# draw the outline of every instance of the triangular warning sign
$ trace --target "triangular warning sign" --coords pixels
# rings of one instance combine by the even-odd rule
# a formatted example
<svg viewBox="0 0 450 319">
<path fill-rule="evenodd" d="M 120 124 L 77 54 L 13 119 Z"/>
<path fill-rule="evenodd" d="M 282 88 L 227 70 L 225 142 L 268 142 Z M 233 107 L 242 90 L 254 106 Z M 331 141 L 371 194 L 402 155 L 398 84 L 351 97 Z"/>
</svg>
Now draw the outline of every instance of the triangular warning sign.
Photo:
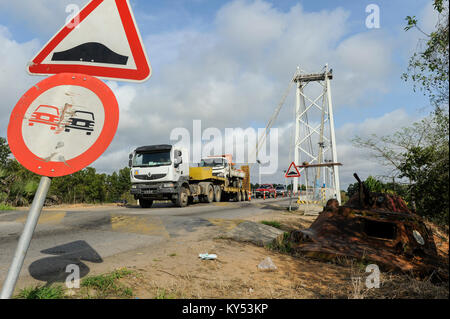
<svg viewBox="0 0 450 319">
<path fill-rule="evenodd" d="M 299 177 L 301 176 L 294 162 L 292 162 L 289 167 L 287 171 L 286 172 L 285 176 L 286 178 L 293 177 Z"/>
<path fill-rule="evenodd" d="M 65 26 L 54 36 L 36 56 L 28 66 L 29 73 L 36 74 L 79 73 L 110 79 L 141 82 L 147 80 L 151 74 L 151 70 L 143 43 L 132 12 L 128 0 L 92 0 Z"/>
</svg>

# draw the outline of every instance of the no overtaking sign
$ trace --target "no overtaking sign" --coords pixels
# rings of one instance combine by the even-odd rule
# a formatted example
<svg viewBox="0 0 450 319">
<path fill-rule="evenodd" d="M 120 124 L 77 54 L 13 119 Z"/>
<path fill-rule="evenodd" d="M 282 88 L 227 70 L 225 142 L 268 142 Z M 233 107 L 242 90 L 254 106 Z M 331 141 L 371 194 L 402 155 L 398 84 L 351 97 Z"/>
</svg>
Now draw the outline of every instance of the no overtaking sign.
<svg viewBox="0 0 450 319">
<path fill-rule="evenodd" d="M 87 75 L 62 73 L 48 78 L 33 86 L 19 101 L 12 112 L 8 128 L 8 139 L 11 150 L 16 159 L 26 168 L 40 175 L 52 177 L 68 175 L 80 170 L 93 162 L 106 150 L 113 138 L 117 129 L 119 117 L 119 110 L 117 101 L 111 89 L 99 79 Z"/>
</svg>

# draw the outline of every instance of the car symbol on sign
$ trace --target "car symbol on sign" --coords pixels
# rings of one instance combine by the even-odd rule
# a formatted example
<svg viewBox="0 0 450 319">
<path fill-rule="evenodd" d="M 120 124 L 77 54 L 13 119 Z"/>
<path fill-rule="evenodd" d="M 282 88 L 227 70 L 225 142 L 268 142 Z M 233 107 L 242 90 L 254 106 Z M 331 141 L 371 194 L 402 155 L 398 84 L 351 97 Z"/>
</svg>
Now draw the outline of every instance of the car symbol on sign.
<svg viewBox="0 0 450 319">
<path fill-rule="evenodd" d="M 43 124 L 50 125 L 51 130 L 55 130 L 58 125 L 60 117 L 59 114 L 59 110 L 57 107 L 46 105 L 41 105 L 36 108 L 36 109 L 32 114 L 28 124 L 29 126 L 33 126 L 35 123 L 39 123 Z"/>
<path fill-rule="evenodd" d="M 94 129 L 95 120 L 94 115 L 92 112 L 80 111 L 74 111 L 74 116 L 69 118 L 69 122 L 70 123 L 65 126 L 65 132 L 70 132 L 70 129 L 85 130 L 87 135 L 91 135 L 91 131 L 92 133 Z"/>
</svg>

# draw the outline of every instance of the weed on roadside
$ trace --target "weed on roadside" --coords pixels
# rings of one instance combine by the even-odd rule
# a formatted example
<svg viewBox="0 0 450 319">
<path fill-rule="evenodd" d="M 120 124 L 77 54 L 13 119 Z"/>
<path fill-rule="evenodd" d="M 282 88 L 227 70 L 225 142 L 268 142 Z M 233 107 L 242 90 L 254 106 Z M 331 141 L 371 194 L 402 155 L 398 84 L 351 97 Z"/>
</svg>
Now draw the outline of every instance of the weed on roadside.
<svg viewBox="0 0 450 319">
<path fill-rule="evenodd" d="M 155 299 L 175 299 L 177 298 L 176 294 L 172 293 L 167 290 L 163 288 L 159 289 L 158 289 L 156 293 Z"/>
<path fill-rule="evenodd" d="M 268 249 L 282 253 L 289 254 L 293 255 L 295 252 L 289 239 L 290 235 L 288 232 L 284 232 L 282 238 L 271 243 L 266 246 Z"/>
<path fill-rule="evenodd" d="M 15 207 L 8 205 L 4 203 L 0 203 L 0 211 L 6 211 L 15 210 Z"/>
<path fill-rule="evenodd" d="M 263 220 L 265 221 L 261 221 L 261 223 L 275 228 L 280 229 L 281 227 L 281 223 L 276 221 L 267 221 Z"/>
<path fill-rule="evenodd" d="M 21 290 L 15 297 L 17 299 L 64 299 L 64 291 L 63 287 L 58 285 L 59 286 L 42 286 L 28 287 Z"/>
<path fill-rule="evenodd" d="M 93 297 L 97 298 L 118 297 L 124 297 L 128 298 L 133 296 L 133 292 L 131 288 L 125 286 L 118 282 L 119 279 L 124 278 L 134 273 L 132 271 L 125 268 L 122 268 L 106 274 L 94 276 L 90 276 L 85 278 L 81 281 L 81 288 L 85 288 L 82 291 L 82 297 L 86 297 L 89 298 Z"/>
</svg>

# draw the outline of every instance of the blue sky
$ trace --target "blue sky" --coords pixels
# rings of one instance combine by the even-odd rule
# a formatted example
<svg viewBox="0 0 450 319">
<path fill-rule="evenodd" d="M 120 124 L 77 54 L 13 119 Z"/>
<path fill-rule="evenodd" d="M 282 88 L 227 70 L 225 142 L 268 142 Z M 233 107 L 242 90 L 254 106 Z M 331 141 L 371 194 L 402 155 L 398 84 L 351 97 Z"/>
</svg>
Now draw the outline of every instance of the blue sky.
<svg viewBox="0 0 450 319">
<path fill-rule="evenodd" d="M 173 127 L 192 127 L 192 119 L 201 119 L 204 127 L 264 127 L 297 65 L 313 73 L 328 62 L 335 75 L 332 84 L 339 158 L 350 163 L 343 170 L 342 184 L 352 182 L 351 172 L 358 170 L 362 176 L 383 174 L 383 168 L 374 164 L 368 165 L 364 153 L 352 147 L 350 140 L 354 135 L 382 134 L 389 133 L 426 115 L 427 100 L 420 92 L 414 94 L 411 83 L 405 83 L 400 77 L 406 69 L 409 57 L 416 48 L 421 34 L 415 30 L 404 32 L 405 16 L 416 14 L 425 30 L 431 30 L 435 22 L 430 0 L 403 1 L 349 1 L 239 0 L 231 1 L 185 0 L 162 1 L 130 0 L 153 70 L 153 76 L 144 84 L 108 82 L 118 97 L 121 110 L 121 122 L 115 139 L 106 153 L 93 165 L 100 171 L 110 172 L 126 165 L 127 154 L 134 145 L 167 142 Z M 12 108 L 23 93 L 42 78 L 30 76 L 25 72 L 26 64 L 37 52 L 63 25 L 68 15 L 65 11 L 67 5 L 73 3 L 83 6 L 88 0 L 0 0 L 0 55 L 5 63 L 0 69 L 0 92 L 4 98 L 1 105 L 0 136 L 6 136 L 7 121 Z M 367 4 L 377 4 L 380 9 L 380 29 L 369 29 L 364 25 L 367 15 L 365 11 Z M 290 96 L 276 124 L 280 128 L 289 126 L 294 100 Z M 288 149 L 285 136 L 280 136 L 280 157 L 285 159 Z M 265 177 L 267 181 L 280 181 L 279 175 Z M 148 126 L 155 128 L 149 133 Z"/>
</svg>

